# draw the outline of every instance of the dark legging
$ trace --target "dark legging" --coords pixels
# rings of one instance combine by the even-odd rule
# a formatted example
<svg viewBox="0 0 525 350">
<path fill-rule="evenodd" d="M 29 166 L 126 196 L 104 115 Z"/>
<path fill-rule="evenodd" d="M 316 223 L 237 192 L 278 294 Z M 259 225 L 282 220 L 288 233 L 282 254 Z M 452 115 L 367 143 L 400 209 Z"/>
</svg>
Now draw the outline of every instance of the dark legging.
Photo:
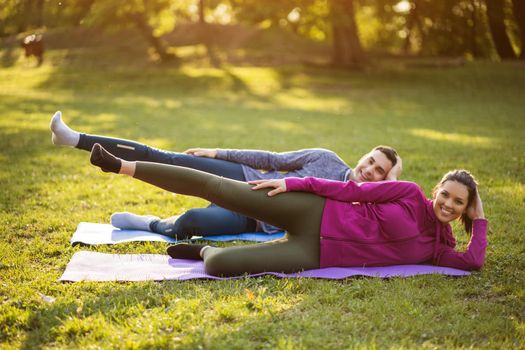
<svg viewBox="0 0 525 350">
<path fill-rule="evenodd" d="M 261 244 L 222 248 L 208 248 L 204 254 L 205 267 L 208 274 L 219 276 L 230 276 L 268 271 L 292 272 L 319 267 L 319 249 L 320 227 L 325 199 L 310 193 L 294 192 L 284 193 L 274 197 L 267 197 L 267 190 L 255 191 L 246 183 L 225 178 L 187 168 L 147 162 L 137 162 L 134 177 L 143 181 L 175 193 L 201 197 L 229 210 L 235 211 L 285 229 L 287 233 L 286 237 L 280 240 Z"/>
<path fill-rule="evenodd" d="M 222 160 L 195 156 L 182 153 L 162 150 L 144 144 L 129 140 L 86 134 L 81 134 L 77 148 L 90 151 L 95 143 L 99 143 L 108 151 L 118 157 L 130 161 L 143 161 L 174 165 L 195 169 L 232 179 L 240 181 L 246 181 L 241 164 Z M 233 234 L 256 231 L 256 220 L 212 204 L 208 207 L 192 209 L 180 216 L 159 220 L 152 221 L 150 225 L 151 231 L 161 234 L 184 239 L 196 235 L 205 236 L 225 234 Z"/>
</svg>

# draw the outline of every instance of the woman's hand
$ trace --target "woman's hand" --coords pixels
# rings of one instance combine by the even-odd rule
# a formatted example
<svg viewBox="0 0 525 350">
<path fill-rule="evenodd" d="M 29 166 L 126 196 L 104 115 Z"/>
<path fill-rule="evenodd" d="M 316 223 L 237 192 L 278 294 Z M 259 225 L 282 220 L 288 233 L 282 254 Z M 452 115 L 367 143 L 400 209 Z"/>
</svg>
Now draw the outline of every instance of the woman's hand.
<svg viewBox="0 0 525 350">
<path fill-rule="evenodd" d="M 200 157 L 216 158 L 217 152 L 217 150 L 215 149 L 195 148 L 191 148 L 187 150 L 183 152 L 183 153 Z"/>
<path fill-rule="evenodd" d="M 476 188 L 476 193 L 474 198 L 471 204 L 467 209 L 467 216 L 472 220 L 480 218 L 485 218 L 483 208 L 482 202 L 477 189 Z"/>
<path fill-rule="evenodd" d="M 402 172 L 402 161 L 401 157 L 397 155 L 396 157 L 397 159 L 396 165 L 392 167 L 385 177 L 385 180 L 397 181 L 400 176 Z"/>
<path fill-rule="evenodd" d="M 251 190 L 257 190 L 265 188 L 274 188 L 274 189 L 268 192 L 268 196 L 273 196 L 283 192 L 286 192 L 286 184 L 284 179 L 276 179 L 274 180 L 256 180 L 250 181 L 247 183 L 254 185 Z"/>
</svg>

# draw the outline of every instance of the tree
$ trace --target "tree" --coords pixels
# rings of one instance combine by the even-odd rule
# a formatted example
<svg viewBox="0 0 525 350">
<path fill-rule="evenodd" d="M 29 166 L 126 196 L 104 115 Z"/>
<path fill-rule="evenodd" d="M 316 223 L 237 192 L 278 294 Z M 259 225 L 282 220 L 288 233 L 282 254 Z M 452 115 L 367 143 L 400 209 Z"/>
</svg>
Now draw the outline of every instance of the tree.
<svg viewBox="0 0 525 350">
<path fill-rule="evenodd" d="M 509 38 L 507 34 L 504 19 L 504 0 L 486 0 L 487 12 L 490 31 L 497 52 L 501 59 L 514 59 L 516 57 Z"/>
<path fill-rule="evenodd" d="M 95 0 L 88 18 L 89 22 L 94 25 L 101 25 L 109 27 L 135 27 L 153 49 L 157 55 L 160 61 L 178 61 L 178 57 L 173 53 L 169 53 L 166 46 L 160 38 L 155 33 L 155 28 L 152 24 L 159 15 L 168 8 L 171 3 L 169 0 L 115 0 L 111 1 L 99 0 Z"/>
<path fill-rule="evenodd" d="M 333 33 L 333 55 L 332 57 L 334 65 L 342 67 L 362 67 L 366 62 L 366 57 L 359 38 L 358 30 L 356 20 L 354 4 L 353 0 L 329 0 L 330 10 L 330 17 Z"/>
<path fill-rule="evenodd" d="M 525 59 L 525 0 L 513 0 L 513 11 L 520 33 L 521 48 L 520 59 Z"/>
<path fill-rule="evenodd" d="M 332 42 L 332 63 L 339 67 L 354 68 L 363 66 L 366 62 L 366 57 L 359 39 L 354 0 L 331 0 L 327 2 L 322 0 L 294 0 L 266 1 L 263 6 L 259 0 L 232 0 L 237 18 L 250 23 L 264 23 L 272 25 L 277 25 L 296 34 L 317 40 L 321 37 L 325 40 L 331 36 Z M 296 17 L 292 20 L 289 15 L 295 13 Z"/>
<path fill-rule="evenodd" d="M 220 60 L 216 54 L 212 38 L 213 33 L 211 28 L 206 21 L 205 12 L 206 5 L 204 0 L 198 0 L 198 16 L 199 20 L 198 33 L 199 40 L 203 43 L 206 48 L 207 53 L 211 63 L 216 68 L 220 67 Z"/>
</svg>

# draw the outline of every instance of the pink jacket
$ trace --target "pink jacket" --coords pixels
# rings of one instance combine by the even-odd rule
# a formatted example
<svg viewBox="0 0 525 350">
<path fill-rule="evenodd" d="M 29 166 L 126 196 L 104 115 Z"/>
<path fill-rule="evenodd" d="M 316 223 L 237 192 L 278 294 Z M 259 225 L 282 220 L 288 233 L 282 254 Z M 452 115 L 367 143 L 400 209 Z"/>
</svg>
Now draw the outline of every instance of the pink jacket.
<svg viewBox="0 0 525 350">
<path fill-rule="evenodd" d="M 431 200 L 427 199 L 419 186 L 415 183 L 400 181 L 371 182 L 359 184 L 353 181 L 343 182 L 310 177 L 305 178 L 286 178 L 287 191 L 298 191 L 311 192 L 327 198 L 323 214 L 320 232 L 320 267 L 377 266 L 427 263 L 467 270 L 481 269 L 484 262 L 487 243 L 486 238 L 488 222 L 484 219 L 473 220 L 472 238 L 465 252 L 455 252 L 455 242 L 450 225 L 439 222 L 434 213 Z"/>
</svg>

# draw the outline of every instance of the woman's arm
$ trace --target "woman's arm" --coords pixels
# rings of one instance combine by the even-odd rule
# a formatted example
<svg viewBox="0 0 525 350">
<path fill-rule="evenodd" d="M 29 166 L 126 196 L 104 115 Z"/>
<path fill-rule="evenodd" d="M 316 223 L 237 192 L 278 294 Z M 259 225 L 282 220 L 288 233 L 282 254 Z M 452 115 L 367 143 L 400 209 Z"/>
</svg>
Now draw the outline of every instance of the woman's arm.
<svg viewBox="0 0 525 350">
<path fill-rule="evenodd" d="M 484 265 L 487 243 L 487 234 L 488 222 L 485 218 L 482 202 L 478 192 L 476 189 L 476 194 L 472 203 L 467 209 L 467 215 L 472 221 L 472 236 L 465 252 L 457 252 L 452 248 L 444 246 L 441 247 L 436 262 L 438 265 L 451 267 L 468 270 L 479 270 Z"/>
<path fill-rule="evenodd" d="M 308 177 L 302 179 L 296 178 L 290 178 L 286 179 L 286 185 L 287 191 L 296 191 L 311 192 L 324 197 L 336 200 L 348 202 L 388 202 L 416 195 L 425 196 L 417 184 L 411 182 L 399 181 L 391 181 L 373 182 L 357 183 L 353 181 L 344 182 Z"/>
<path fill-rule="evenodd" d="M 264 188 L 274 188 L 266 194 L 269 196 L 273 196 L 283 192 L 287 191 L 285 179 L 274 179 L 272 180 L 256 180 L 248 181 L 248 183 L 254 185 L 251 190 L 258 190 Z"/>
<path fill-rule="evenodd" d="M 480 270 L 484 264 L 487 244 L 487 235 L 488 221 L 483 218 L 478 218 L 473 221 L 472 230 L 472 236 L 467 248 L 464 252 L 456 252 L 453 248 L 445 246 L 441 246 L 436 261 L 435 260 L 436 265 L 468 270 Z"/>
<path fill-rule="evenodd" d="M 249 182 L 256 185 L 253 190 L 264 188 L 276 188 L 268 194 L 273 195 L 287 191 L 310 192 L 328 198 L 348 202 L 386 202 L 417 195 L 424 196 L 421 190 L 417 184 L 410 182 L 396 181 L 357 183 L 353 181 L 343 182 L 310 177 L 302 178 L 291 177 L 279 180 L 262 180 Z"/>
</svg>

